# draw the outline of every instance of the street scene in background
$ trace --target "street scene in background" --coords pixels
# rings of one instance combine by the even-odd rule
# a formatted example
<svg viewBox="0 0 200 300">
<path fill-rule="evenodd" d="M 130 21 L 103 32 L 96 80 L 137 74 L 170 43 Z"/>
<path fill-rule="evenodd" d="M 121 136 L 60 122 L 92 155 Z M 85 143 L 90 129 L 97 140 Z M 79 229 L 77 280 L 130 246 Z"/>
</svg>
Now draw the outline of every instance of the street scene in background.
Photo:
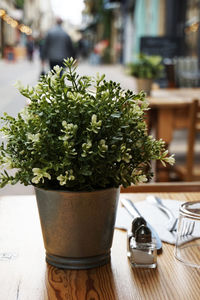
<svg viewBox="0 0 200 300">
<path fill-rule="evenodd" d="M 171 154 L 175 153 L 177 166 L 164 168 L 159 164 L 153 166 L 155 173 L 154 181 L 171 181 L 198 180 L 200 168 L 194 169 L 199 159 L 200 143 L 200 136 L 195 126 L 192 118 L 198 119 L 190 104 L 196 99 L 200 99 L 200 74 L 199 70 L 200 46 L 199 34 L 200 10 L 200 1 L 194 0 L 175 1 L 165 0 L 96 0 L 76 0 L 72 1 L 40 0 L 35 1 L 27 0 L 0 0 L 0 107 L 1 117 L 5 111 L 15 117 L 28 103 L 27 99 L 20 94 L 14 85 L 18 80 L 24 85 L 35 86 L 40 77 L 46 74 L 56 65 L 63 66 L 63 59 L 70 57 L 76 58 L 80 74 L 94 76 L 98 73 L 106 75 L 106 79 L 119 82 L 124 89 L 128 89 L 136 93 L 144 91 L 150 104 L 151 111 L 146 118 L 149 132 L 155 137 L 164 139 Z M 19 185 L 19 192 L 33 192 Z M 12 193 L 13 188 L 6 187 L 1 192 Z"/>
</svg>

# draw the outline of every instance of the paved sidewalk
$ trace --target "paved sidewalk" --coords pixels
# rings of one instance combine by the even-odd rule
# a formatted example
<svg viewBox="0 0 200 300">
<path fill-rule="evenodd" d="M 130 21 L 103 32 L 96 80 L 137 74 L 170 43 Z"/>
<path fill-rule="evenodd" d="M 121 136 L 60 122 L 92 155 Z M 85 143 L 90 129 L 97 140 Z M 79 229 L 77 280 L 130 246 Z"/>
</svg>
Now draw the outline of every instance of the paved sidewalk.
<svg viewBox="0 0 200 300">
<path fill-rule="evenodd" d="M 133 77 L 126 74 L 125 69 L 122 65 L 90 65 L 86 63 L 81 63 L 77 69 L 78 71 L 81 75 L 86 74 L 84 75 L 95 76 L 98 72 L 100 75 L 105 74 L 106 76 L 106 80 L 112 80 L 120 83 L 123 89 L 131 89 L 135 91 L 136 91 L 136 83 Z"/>
<path fill-rule="evenodd" d="M 31 85 L 35 84 L 38 78 L 39 74 L 39 63 L 40 62 L 36 61 L 32 63 L 25 60 L 20 61 L 15 63 L 9 63 L 3 60 L 0 60 L 0 114 L 5 111 L 10 114 L 15 115 L 24 107 L 25 103 L 25 98 L 22 96 L 14 85 L 19 79 L 24 85 Z"/>
</svg>

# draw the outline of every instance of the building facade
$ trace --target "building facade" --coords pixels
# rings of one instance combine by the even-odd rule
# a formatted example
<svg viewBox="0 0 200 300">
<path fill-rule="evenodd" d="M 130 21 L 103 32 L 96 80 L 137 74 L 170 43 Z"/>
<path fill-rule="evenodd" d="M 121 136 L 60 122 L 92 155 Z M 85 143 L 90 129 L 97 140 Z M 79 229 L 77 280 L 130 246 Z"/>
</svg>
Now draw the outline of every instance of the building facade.
<svg viewBox="0 0 200 300">
<path fill-rule="evenodd" d="M 19 56 L 25 56 L 25 46 L 28 35 L 32 35 L 32 37 L 36 39 L 42 35 L 44 35 L 46 32 L 52 25 L 54 21 L 54 17 L 52 9 L 50 0 L 26 0 L 22 1 L 10 0 L 0 0 L 0 57 L 5 57 L 8 49 L 11 54 L 12 51 L 12 55 Z"/>
<path fill-rule="evenodd" d="M 24 23 L 31 27 L 33 33 L 33 37 L 37 38 L 39 36 L 44 34 L 52 25 L 54 21 L 54 15 L 52 10 L 51 1 L 49 0 L 25 0 L 24 5 Z"/>
<path fill-rule="evenodd" d="M 15 0 L 0 0 L 0 54 L 1 58 L 3 55 L 3 51 L 4 47 L 9 46 L 14 46 L 17 42 L 17 40 L 16 27 L 11 25 L 10 21 L 8 17 L 14 17 L 18 19 L 20 18 L 21 14 L 20 10 L 16 10 L 15 4 Z"/>
</svg>

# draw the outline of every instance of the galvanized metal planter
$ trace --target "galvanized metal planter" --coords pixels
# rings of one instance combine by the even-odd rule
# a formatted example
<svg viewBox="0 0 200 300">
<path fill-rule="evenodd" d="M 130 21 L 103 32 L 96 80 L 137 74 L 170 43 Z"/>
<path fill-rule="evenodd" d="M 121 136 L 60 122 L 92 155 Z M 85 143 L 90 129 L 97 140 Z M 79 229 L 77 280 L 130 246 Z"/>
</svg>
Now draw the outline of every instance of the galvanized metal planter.
<svg viewBox="0 0 200 300">
<path fill-rule="evenodd" d="M 46 261 L 50 264 L 59 268 L 72 269 L 86 269 L 104 265 L 110 261 L 110 250 L 112 243 L 116 213 L 119 195 L 119 188 L 113 188 L 91 192 L 73 192 L 49 190 L 35 188 L 36 195 L 39 213 L 43 236 L 44 243 L 46 251 Z"/>
<path fill-rule="evenodd" d="M 152 86 L 153 80 L 151 79 L 137 78 L 136 83 L 137 81 L 137 90 L 139 93 L 142 89 L 145 93 L 146 91 L 147 96 L 150 96 Z"/>
</svg>

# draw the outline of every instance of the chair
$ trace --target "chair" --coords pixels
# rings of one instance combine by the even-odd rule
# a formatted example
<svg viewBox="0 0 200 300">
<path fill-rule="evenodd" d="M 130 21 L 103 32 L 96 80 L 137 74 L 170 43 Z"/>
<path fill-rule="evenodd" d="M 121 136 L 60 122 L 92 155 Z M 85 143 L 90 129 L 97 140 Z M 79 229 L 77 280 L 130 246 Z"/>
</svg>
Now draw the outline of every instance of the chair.
<svg viewBox="0 0 200 300">
<path fill-rule="evenodd" d="M 125 188 L 121 187 L 120 192 L 123 193 L 162 193 L 160 192 L 165 193 L 170 192 L 174 193 L 179 192 L 200 192 L 200 181 L 198 182 L 190 182 L 184 183 L 176 182 L 168 183 L 170 182 L 160 183 L 149 183 L 137 185 L 135 185 Z"/>
<path fill-rule="evenodd" d="M 189 110 L 188 127 L 187 144 L 186 161 L 184 165 L 179 165 L 175 163 L 173 170 L 180 180 L 185 181 L 191 181 L 200 180 L 200 165 L 196 165 L 195 162 L 195 147 L 196 137 L 198 130 L 200 133 L 200 103 L 199 101 L 195 99 L 190 106 Z"/>
</svg>

